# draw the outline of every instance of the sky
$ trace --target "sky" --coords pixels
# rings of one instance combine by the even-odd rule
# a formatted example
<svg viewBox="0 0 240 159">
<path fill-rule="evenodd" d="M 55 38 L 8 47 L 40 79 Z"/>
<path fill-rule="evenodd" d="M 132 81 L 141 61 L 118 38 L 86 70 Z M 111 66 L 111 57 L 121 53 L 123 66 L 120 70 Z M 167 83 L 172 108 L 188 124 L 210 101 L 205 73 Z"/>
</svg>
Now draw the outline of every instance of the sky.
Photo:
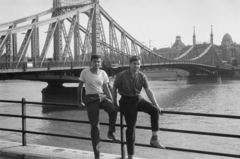
<svg viewBox="0 0 240 159">
<path fill-rule="evenodd" d="M 182 42 L 186 45 L 192 45 L 193 27 L 195 27 L 196 42 L 210 41 L 211 26 L 212 26 L 214 38 L 214 42 L 216 45 L 220 45 L 223 37 L 226 33 L 230 34 L 234 42 L 240 43 L 240 18 L 238 17 L 240 14 L 240 0 L 100 0 L 100 4 L 105 11 L 127 32 L 140 42 L 149 47 L 156 48 L 170 47 L 175 41 L 177 35 L 181 36 Z M 0 12 L 0 24 L 37 13 L 52 8 L 52 0 L 0 0 L 1 9 Z"/>
</svg>

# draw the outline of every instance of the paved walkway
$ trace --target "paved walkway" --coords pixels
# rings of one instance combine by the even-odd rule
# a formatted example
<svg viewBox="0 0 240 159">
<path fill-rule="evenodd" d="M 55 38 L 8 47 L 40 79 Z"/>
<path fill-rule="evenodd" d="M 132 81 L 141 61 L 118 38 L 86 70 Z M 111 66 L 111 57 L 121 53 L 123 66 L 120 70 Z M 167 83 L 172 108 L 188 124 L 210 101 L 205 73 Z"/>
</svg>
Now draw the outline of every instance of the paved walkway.
<svg viewBox="0 0 240 159">
<path fill-rule="evenodd" d="M 54 159 L 94 159 L 94 155 L 92 151 L 86 151 L 74 149 L 68 149 L 64 148 L 47 146 L 37 145 L 30 144 L 26 146 L 22 146 L 22 144 L 20 143 L 15 142 L 3 141 L 0 140 L 0 159 Z M 206 155 L 194 153 L 190 153 L 174 151 L 161 150 L 161 154 L 156 155 L 156 157 L 152 157 L 147 159 L 204 159 L 231 159 L 228 157 L 223 157 L 211 155 Z M 117 155 L 102 153 L 101 155 L 101 159 L 121 159 L 121 155 Z M 145 159 L 147 158 L 142 158 L 134 157 L 134 159 Z M 154 156 L 154 149 L 152 152 Z"/>
<path fill-rule="evenodd" d="M 22 146 L 21 143 L 12 142 L 4 141 L 0 141 L 0 159 L 17 159 L 15 158 L 22 159 L 93 159 L 94 157 L 93 153 L 89 151 L 85 151 L 73 149 L 69 149 L 56 147 L 47 146 L 33 145 Z M 103 153 L 101 155 L 101 159 L 121 159 L 120 155 L 115 155 Z M 141 158 L 137 158 L 135 159 L 139 159 Z"/>
</svg>

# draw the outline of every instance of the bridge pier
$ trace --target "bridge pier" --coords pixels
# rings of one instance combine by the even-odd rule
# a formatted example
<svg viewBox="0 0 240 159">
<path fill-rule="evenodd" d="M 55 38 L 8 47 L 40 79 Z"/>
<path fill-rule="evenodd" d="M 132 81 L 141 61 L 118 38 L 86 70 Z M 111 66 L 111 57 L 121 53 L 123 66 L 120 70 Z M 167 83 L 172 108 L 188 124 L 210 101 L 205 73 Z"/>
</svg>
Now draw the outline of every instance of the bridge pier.
<svg viewBox="0 0 240 159">
<path fill-rule="evenodd" d="M 217 75 L 196 75 L 190 74 L 187 78 L 187 84 L 193 84 L 208 83 L 221 83 L 221 76 Z"/>
<path fill-rule="evenodd" d="M 48 86 L 42 90 L 42 102 L 59 103 L 77 104 L 78 104 L 77 89 L 77 87 L 65 87 L 64 88 L 63 83 L 54 83 L 50 82 L 52 83 L 48 83 Z"/>
<path fill-rule="evenodd" d="M 77 91 L 78 87 L 65 87 L 64 88 L 63 83 L 54 83 L 50 82 L 52 83 L 48 83 L 48 86 L 42 90 L 42 102 L 44 103 L 48 103 L 69 104 L 78 105 L 78 100 Z M 57 111 L 75 110 L 79 110 L 79 107 L 71 107 L 67 108 L 65 107 L 63 108 L 59 107 L 43 106 L 42 108 L 42 112 L 45 113 Z M 85 93 L 85 89 L 83 89 L 83 96 Z"/>
</svg>

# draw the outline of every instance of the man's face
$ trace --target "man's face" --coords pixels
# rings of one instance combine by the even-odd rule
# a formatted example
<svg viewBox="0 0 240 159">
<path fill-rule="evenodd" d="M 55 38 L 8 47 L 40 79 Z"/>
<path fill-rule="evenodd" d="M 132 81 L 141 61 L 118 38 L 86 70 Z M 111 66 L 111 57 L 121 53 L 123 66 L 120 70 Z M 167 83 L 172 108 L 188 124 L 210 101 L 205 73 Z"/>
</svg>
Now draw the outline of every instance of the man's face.
<svg viewBox="0 0 240 159">
<path fill-rule="evenodd" d="M 140 69 L 141 61 L 139 60 L 135 61 L 132 61 L 130 64 L 130 70 L 133 71 L 139 71 Z"/>
<path fill-rule="evenodd" d="M 97 58 L 99 59 L 94 59 L 90 62 L 92 62 L 92 67 L 95 68 L 100 68 L 101 64 L 101 58 Z"/>
</svg>

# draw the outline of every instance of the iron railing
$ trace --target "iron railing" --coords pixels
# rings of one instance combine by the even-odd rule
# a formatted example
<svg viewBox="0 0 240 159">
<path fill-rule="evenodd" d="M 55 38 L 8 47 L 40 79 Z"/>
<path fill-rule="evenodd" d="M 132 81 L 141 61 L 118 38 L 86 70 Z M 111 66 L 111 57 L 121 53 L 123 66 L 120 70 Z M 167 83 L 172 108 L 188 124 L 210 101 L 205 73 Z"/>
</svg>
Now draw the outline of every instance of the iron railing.
<svg viewBox="0 0 240 159">
<path fill-rule="evenodd" d="M 29 104 L 39 105 L 44 106 L 67 107 L 73 107 L 77 108 L 78 106 L 77 105 L 63 104 L 50 103 L 36 102 L 26 101 L 23 97 L 22 101 L 4 100 L 0 100 L 0 103 L 16 103 L 21 104 L 22 108 L 22 114 L 20 115 L 4 114 L 0 114 L 0 116 L 5 117 L 10 117 L 21 118 L 22 120 L 22 130 L 13 129 L 5 128 L 0 128 L 0 131 L 4 131 L 17 132 L 22 133 L 22 146 L 26 146 L 27 145 L 27 141 L 26 134 L 46 135 L 51 136 L 68 138 L 77 139 L 87 140 L 91 140 L 91 138 L 84 137 L 78 136 L 67 135 L 47 133 L 43 132 L 29 131 L 26 128 L 26 119 L 30 119 L 47 120 L 64 122 L 79 123 L 86 124 L 90 122 L 86 121 L 74 120 L 66 119 L 62 119 L 42 117 L 32 116 L 26 115 L 26 105 Z M 235 138 L 240 139 L 240 135 L 232 134 L 228 134 L 208 132 L 195 131 L 175 129 L 161 128 L 159 129 L 162 131 L 181 133 L 184 133 L 201 135 L 205 135 L 222 137 Z M 191 149 L 187 149 L 175 147 L 166 147 L 166 150 L 173 150 L 178 151 L 195 153 L 211 155 L 219 156 L 236 158 L 240 158 L 240 154 L 235 154 L 216 152 L 197 150 Z M 224 118 L 233 119 L 240 119 L 240 116 L 228 115 L 214 114 L 196 113 L 188 112 L 166 111 L 161 112 L 164 114 L 185 115 L 197 116 L 208 117 Z M 121 147 L 121 155 L 122 159 L 124 159 L 125 155 L 125 144 L 126 144 L 125 140 L 124 129 L 126 126 L 123 122 L 123 117 L 121 113 L 120 115 L 120 124 L 116 124 L 117 127 L 120 127 L 121 143 L 120 141 Z M 134 144 L 137 146 L 153 148 L 152 146 L 144 144 L 138 143 Z M 142 126 L 136 126 L 137 129 L 143 129 L 148 130 L 152 129 L 150 127 Z M 102 142 L 113 143 L 112 141 L 104 139 L 101 139 Z M 101 123 L 101 125 L 108 125 L 108 123 Z"/>
</svg>

